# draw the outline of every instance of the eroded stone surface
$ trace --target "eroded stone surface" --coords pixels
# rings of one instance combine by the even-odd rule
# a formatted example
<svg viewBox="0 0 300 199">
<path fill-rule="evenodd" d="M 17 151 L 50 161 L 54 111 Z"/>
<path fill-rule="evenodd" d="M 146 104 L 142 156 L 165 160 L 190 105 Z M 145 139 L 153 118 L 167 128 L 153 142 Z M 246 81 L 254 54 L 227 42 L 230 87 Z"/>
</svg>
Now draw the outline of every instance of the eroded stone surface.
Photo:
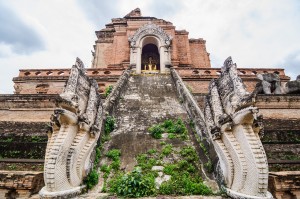
<svg viewBox="0 0 300 199">
<path fill-rule="evenodd" d="M 33 194 L 38 192 L 42 187 L 44 185 L 43 180 L 43 172 L 25 171 L 2 171 L 4 170 L 0 171 L 0 198 L 14 198 L 15 195 L 18 198 L 28 198 Z"/>
<path fill-rule="evenodd" d="M 93 156 L 91 156 L 101 132 L 102 124 L 103 109 L 96 81 L 88 78 L 85 73 L 83 62 L 77 58 L 75 65 L 72 67 L 70 76 L 67 82 L 66 86 L 57 103 L 58 107 L 51 116 L 51 129 L 47 146 L 45 158 L 44 175 L 45 186 L 40 192 L 40 198 L 62 198 L 73 197 L 81 193 L 83 180 L 91 170 L 93 166 Z"/>
<path fill-rule="evenodd" d="M 153 139 L 148 132 L 148 128 L 153 125 L 170 118 L 175 119 L 179 118 L 186 119 L 187 115 L 177 98 L 170 75 L 151 75 L 147 76 L 131 76 L 128 83 L 127 88 L 124 94 L 120 99 L 118 105 L 114 114 L 117 120 L 117 129 L 110 134 L 112 138 L 107 145 L 108 149 L 116 148 L 120 149 L 122 153 L 121 160 L 122 164 L 121 167 L 128 171 L 132 170 L 136 163 L 135 159 L 136 155 L 143 153 L 151 149 L 156 148 L 160 149 L 161 147 L 160 143 L 162 140 Z M 182 145 L 182 142 L 172 140 L 174 146 Z"/>
</svg>

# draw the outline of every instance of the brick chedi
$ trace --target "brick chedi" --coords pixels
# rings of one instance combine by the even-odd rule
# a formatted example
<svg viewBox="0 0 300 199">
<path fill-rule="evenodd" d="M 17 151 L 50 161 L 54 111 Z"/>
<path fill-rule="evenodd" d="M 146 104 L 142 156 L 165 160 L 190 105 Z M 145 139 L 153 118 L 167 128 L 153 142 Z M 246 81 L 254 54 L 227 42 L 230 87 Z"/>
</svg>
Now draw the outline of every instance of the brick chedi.
<svg viewBox="0 0 300 199">
<path fill-rule="evenodd" d="M 209 54 L 206 49 L 206 42 L 203 38 L 193 39 L 186 30 L 178 30 L 171 22 L 153 17 L 143 16 L 138 8 L 121 18 L 114 18 L 100 30 L 96 31 L 96 39 L 94 47 L 92 65 L 80 72 L 84 79 L 94 79 L 92 86 L 88 84 L 99 101 L 103 100 L 103 114 L 108 115 L 116 110 L 117 105 L 127 103 L 129 99 L 135 102 L 136 113 L 140 113 L 140 102 L 147 104 L 149 97 L 158 97 L 145 94 L 146 88 L 166 88 L 174 83 L 179 95 L 169 99 L 187 109 L 187 115 L 195 122 L 196 130 L 203 142 L 203 146 L 210 147 L 207 151 L 211 155 L 219 153 L 216 159 L 207 159 L 202 163 L 213 166 L 215 176 L 206 172 L 207 176 L 216 177 L 219 183 L 224 185 L 229 195 L 236 198 L 246 197 L 251 198 L 270 198 L 268 191 L 278 198 L 295 198 L 299 197 L 300 143 L 300 97 L 299 93 L 300 77 L 295 81 L 290 81 L 283 68 L 238 68 L 228 59 L 223 68 L 211 66 Z M 69 78 L 73 76 L 70 69 L 65 67 L 48 69 L 20 69 L 18 76 L 13 78 L 15 93 L 10 95 L 0 95 L 0 149 L 6 153 L 0 153 L 0 197 L 30 197 L 38 192 L 43 185 L 40 181 L 45 180 L 45 187 L 40 195 L 46 199 L 53 192 L 60 198 L 65 190 L 71 190 L 69 197 L 80 192 L 82 181 L 92 166 L 88 162 L 93 159 L 91 151 L 85 155 L 85 159 L 77 159 L 79 148 L 78 143 L 86 144 L 84 136 L 94 141 L 98 139 L 91 127 L 92 123 L 83 116 L 90 117 L 94 114 L 81 114 L 74 112 L 79 122 L 88 122 L 88 130 L 84 129 L 86 125 L 74 125 L 77 131 L 67 132 L 77 138 L 65 137 L 71 146 L 57 142 L 71 152 L 54 155 L 55 150 L 48 147 L 45 160 L 46 140 L 55 140 L 57 120 L 52 120 L 52 127 L 46 124 L 50 122 L 50 116 L 60 103 Z M 145 117 L 135 118 L 141 123 L 145 124 L 141 118 L 149 122 L 155 119 L 155 114 L 145 111 Z M 135 115 L 125 108 L 123 120 L 132 126 L 140 126 L 127 119 Z M 58 165 L 50 159 L 65 156 L 69 154 L 68 162 Z M 153 105 L 164 104 L 173 111 L 175 106 L 157 98 Z M 173 78 L 173 83 L 154 82 L 161 77 Z M 104 99 L 105 89 L 111 85 L 115 86 L 111 94 Z M 261 82 L 257 79 L 257 75 L 276 77 L 275 83 L 263 77 Z M 45 162 L 47 174 L 42 177 L 42 165 Z M 65 105 L 66 110 L 74 111 L 77 106 L 75 102 L 74 107 Z M 64 168 L 63 175 L 56 174 L 60 168 Z M 129 98 L 123 97 L 122 92 L 131 94 Z M 82 89 L 77 89 L 87 94 L 90 89 Z M 59 110 L 56 115 L 60 117 L 64 111 Z M 164 114 L 163 109 L 156 108 L 160 114 Z M 84 99 L 88 103 L 87 96 L 81 95 Z M 140 81 L 130 81 L 141 77 Z M 141 92 L 137 95 L 132 91 L 133 87 L 135 92 Z M 74 97 L 71 101 L 81 100 Z M 65 187 L 59 186 L 62 181 Z M 84 83 L 80 77 L 78 82 Z M 136 97 L 141 95 L 144 100 Z M 91 112 L 98 110 L 90 108 Z M 95 145 L 89 145 L 90 150 Z M 268 171 L 272 172 L 268 178 Z M 145 142 L 140 142 L 142 147 Z M 119 99 L 124 100 L 120 104 Z M 154 89 L 156 94 L 160 93 Z"/>
<path fill-rule="evenodd" d="M 189 34 L 186 30 L 176 30 L 176 27 L 170 22 L 152 17 L 146 17 L 142 16 L 140 9 L 137 8 L 122 18 L 115 18 L 102 29 L 96 32 L 97 39 L 94 46 L 93 59 L 91 68 L 87 69 L 87 75 L 91 77 L 97 81 L 100 93 L 104 92 L 105 88 L 110 85 L 114 85 L 124 70 L 130 66 L 136 69 L 136 73 L 147 72 L 152 72 L 168 73 L 168 66 L 172 65 L 177 71 L 184 81 L 191 89 L 193 93 L 207 93 L 210 80 L 216 78 L 220 75 L 220 68 L 211 68 L 209 54 L 206 49 L 206 41 L 201 38 L 197 39 L 188 38 Z M 61 93 L 70 73 L 70 69 L 43 69 L 25 70 L 21 69 L 18 77 L 13 78 L 15 94 L 57 94 Z M 283 84 L 290 79 L 285 75 L 284 69 L 272 68 L 238 68 L 238 72 L 245 84 L 247 91 L 252 92 L 257 82 L 256 75 L 260 73 L 277 73 Z"/>
<path fill-rule="evenodd" d="M 118 67 L 127 67 L 130 61 L 130 43 L 128 42 L 128 38 L 135 34 L 136 31 L 141 27 L 147 24 L 152 23 L 162 28 L 164 32 L 172 38 L 171 50 L 171 61 L 173 66 L 186 66 L 198 68 L 207 68 L 211 67 L 209 57 L 209 55 L 206 50 L 205 40 L 201 39 L 188 39 L 188 32 L 184 30 L 176 30 L 174 25 L 170 22 L 152 17 L 143 17 L 139 8 L 137 8 L 124 17 L 122 18 L 116 18 L 112 19 L 111 23 L 107 24 L 105 28 L 95 32 L 98 38 L 94 47 L 95 49 L 93 64 L 92 67 L 95 68 Z M 147 45 L 151 47 L 152 41 L 143 46 L 143 50 L 147 50 Z M 158 49 L 162 46 L 156 46 Z"/>
</svg>

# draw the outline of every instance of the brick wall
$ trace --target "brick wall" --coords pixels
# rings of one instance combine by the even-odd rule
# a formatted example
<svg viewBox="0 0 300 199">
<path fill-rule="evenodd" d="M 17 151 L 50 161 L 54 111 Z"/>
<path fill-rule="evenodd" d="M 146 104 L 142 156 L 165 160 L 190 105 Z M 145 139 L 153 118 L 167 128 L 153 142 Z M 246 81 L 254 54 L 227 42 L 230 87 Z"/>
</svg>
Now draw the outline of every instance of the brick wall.
<svg viewBox="0 0 300 199">
<path fill-rule="evenodd" d="M 207 68 L 211 67 L 210 62 L 209 55 L 206 50 L 205 40 L 201 39 L 190 39 L 189 41 L 191 57 L 192 66 L 196 68 Z"/>
</svg>

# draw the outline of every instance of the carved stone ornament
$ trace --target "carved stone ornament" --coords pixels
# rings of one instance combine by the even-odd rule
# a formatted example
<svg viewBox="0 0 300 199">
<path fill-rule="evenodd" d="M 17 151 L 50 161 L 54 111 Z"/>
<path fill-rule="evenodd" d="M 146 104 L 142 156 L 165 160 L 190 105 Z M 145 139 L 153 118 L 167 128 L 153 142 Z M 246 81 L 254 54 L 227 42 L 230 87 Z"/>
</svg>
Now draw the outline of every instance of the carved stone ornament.
<svg viewBox="0 0 300 199">
<path fill-rule="evenodd" d="M 87 176 L 93 166 L 91 162 L 93 162 L 91 155 L 100 136 L 101 129 L 102 125 L 103 111 L 100 95 L 98 93 L 98 86 L 96 81 L 88 78 L 85 74 L 84 66 L 81 60 L 77 58 L 75 65 L 71 68 L 71 73 L 64 90 L 57 102 L 57 107 L 51 117 L 52 133 L 50 133 L 46 150 L 44 169 L 44 176 L 45 186 L 39 193 L 41 198 L 67 198 L 75 196 L 81 193 L 83 179 Z"/>
<path fill-rule="evenodd" d="M 163 44 L 167 47 L 169 47 L 171 43 L 172 37 L 167 34 L 162 28 L 157 25 L 152 23 L 148 23 L 138 29 L 133 36 L 129 37 L 130 47 L 132 48 L 136 48 L 137 46 L 137 42 L 141 40 L 140 39 L 147 35 L 151 35 L 158 36 L 162 43 Z"/>
<path fill-rule="evenodd" d="M 183 105 L 186 109 L 190 118 L 194 121 L 196 133 L 199 135 L 202 142 L 207 142 L 210 159 L 214 164 L 214 173 L 217 181 L 221 188 L 224 188 L 228 195 L 233 198 L 262 199 L 274 198 L 267 190 L 268 186 L 268 165 L 265 152 L 258 134 L 262 128 L 257 119 L 258 109 L 254 107 L 250 95 L 246 92 L 245 87 L 237 72 L 237 68 L 230 57 L 224 61 L 224 65 L 221 69 L 221 74 L 219 78 L 211 81 L 209 88 L 209 92 L 205 99 L 204 114 L 202 113 L 192 95 L 188 90 L 174 68 L 171 68 L 171 74 Z"/>
<path fill-rule="evenodd" d="M 297 77 L 296 80 L 290 81 L 283 85 L 281 85 L 280 77 L 278 74 L 272 73 L 265 73 L 263 74 L 258 74 L 257 77 L 260 81 L 256 86 L 252 94 L 252 96 L 256 96 L 258 94 L 300 94 L 300 76 Z"/>
<path fill-rule="evenodd" d="M 272 198 L 272 195 L 267 191 L 268 185 L 268 165 L 265 152 L 258 134 L 259 130 L 253 128 L 254 124 L 257 119 L 258 108 L 254 107 L 251 101 L 243 83 L 237 72 L 236 66 L 232 61 L 231 57 L 225 60 L 224 65 L 221 70 L 221 74 L 219 78 L 211 81 L 209 88 L 209 93 L 205 100 L 205 118 L 208 133 L 219 158 L 221 172 L 223 176 L 219 181 L 224 181 L 222 185 L 225 189 L 228 195 L 234 198 Z"/>
</svg>

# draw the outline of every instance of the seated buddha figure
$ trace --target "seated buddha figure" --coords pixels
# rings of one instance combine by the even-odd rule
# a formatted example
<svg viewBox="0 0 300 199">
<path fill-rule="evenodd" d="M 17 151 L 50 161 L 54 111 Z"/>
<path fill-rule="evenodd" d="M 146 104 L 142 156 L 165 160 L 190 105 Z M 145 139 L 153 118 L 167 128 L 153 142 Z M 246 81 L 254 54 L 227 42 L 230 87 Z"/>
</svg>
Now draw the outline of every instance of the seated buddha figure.
<svg viewBox="0 0 300 199">
<path fill-rule="evenodd" d="M 147 69 L 151 71 L 152 70 L 156 70 L 156 64 L 153 63 L 153 58 L 150 56 L 148 60 L 149 60 L 148 63 Z"/>
</svg>

